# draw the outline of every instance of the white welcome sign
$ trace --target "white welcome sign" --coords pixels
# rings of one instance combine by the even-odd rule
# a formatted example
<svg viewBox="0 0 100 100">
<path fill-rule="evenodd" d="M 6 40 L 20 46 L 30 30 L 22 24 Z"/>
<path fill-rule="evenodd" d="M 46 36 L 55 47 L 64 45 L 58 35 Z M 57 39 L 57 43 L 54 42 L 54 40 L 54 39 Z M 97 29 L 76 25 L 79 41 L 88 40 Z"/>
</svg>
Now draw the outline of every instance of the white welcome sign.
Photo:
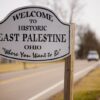
<svg viewBox="0 0 100 100">
<path fill-rule="evenodd" d="M 25 8 L 20 8 L 13 11 L 1 22 L 0 23 L 0 55 L 8 58 L 20 60 L 29 61 L 50 61 L 55 60 L 66 57 L 67 56 L 70 54 L 70 26 L 71 25 L 62 23 L 52 11 L 48 9 L 40 7 L 23 7 Z"/>
</svg>

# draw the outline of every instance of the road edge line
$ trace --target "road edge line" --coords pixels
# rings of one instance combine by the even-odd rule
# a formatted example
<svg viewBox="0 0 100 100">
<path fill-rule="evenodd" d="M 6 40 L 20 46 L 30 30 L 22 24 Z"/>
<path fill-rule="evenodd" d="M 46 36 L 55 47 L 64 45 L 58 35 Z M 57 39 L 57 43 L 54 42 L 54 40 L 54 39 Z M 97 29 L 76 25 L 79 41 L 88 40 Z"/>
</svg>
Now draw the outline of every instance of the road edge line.
<svg viewBox="0 0 100 100">
<path fill-rule="evenodd" d="M 41 92 L 34 96 L 28 99 L 29 100 L 35 100 L 45 94 L 50 91 L 63 84 L 64 82 L 64 80 L 62 80 L 60 81 L 54 85 Z M 84 69 L 84 70 L 74 73 L 74 79 L 75 77 L 76 76 L 86 71 L 87 70 L 88 70 L 90 71 L 89 72 L 95 68 L 99 63 L 95 63 L 94 65 L 89 66 L 89 67 Z M 85 76 L 84 74 L 83 78 Z M 75 80 L 74 82 L 76 82 Z M 91 70 L 89 70 L 89 69 L 90 69 Z M 87 71 L 87 73 L 88 73 L 88 72 Z"/>
</svg>

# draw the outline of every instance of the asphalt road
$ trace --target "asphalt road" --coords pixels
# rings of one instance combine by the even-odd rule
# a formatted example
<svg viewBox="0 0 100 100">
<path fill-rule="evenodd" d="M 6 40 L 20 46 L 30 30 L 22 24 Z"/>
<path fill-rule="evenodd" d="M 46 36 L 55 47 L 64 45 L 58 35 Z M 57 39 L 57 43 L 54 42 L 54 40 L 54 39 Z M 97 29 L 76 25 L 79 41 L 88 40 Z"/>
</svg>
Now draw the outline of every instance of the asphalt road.
<svg viewBox="0 0 100 100">
<path fill-rule="evenodd" d="M 41 67 L 33 69 L 27 70 L 22 71 L 18 72 L 4 73 L 0 74 L 0 100 L 47 100 L 48 97 L 53 94 L 59 91 L 63 88 L 64 71 L 64 62 L 56 62 L 58 63 L 53 63 L 49 64 L 49 63 L 44 67 L 41 68 Z M 74 73 L 76 73 L 87 68 L 97 62 L 90 62 L 86 61 L 82 60 L 84 61 L 75 61 Z"/>
</svg>

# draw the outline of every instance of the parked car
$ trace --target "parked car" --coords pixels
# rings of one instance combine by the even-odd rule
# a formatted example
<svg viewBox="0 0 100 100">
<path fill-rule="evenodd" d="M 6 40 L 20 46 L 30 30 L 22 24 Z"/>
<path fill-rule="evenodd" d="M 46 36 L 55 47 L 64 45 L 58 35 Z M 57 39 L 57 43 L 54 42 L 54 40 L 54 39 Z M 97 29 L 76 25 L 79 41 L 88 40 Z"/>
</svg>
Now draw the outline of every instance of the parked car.
<svg viewBox="0 0 100 100">
<path fill-rule="evenodd" d="M 99 55 L 97 51 L 90 51 L 89 50 L 88 55 L 87 57 L 88 61 L 92 61 L 93 60 L 98 61 L 99 59 Z"/>
</svg>

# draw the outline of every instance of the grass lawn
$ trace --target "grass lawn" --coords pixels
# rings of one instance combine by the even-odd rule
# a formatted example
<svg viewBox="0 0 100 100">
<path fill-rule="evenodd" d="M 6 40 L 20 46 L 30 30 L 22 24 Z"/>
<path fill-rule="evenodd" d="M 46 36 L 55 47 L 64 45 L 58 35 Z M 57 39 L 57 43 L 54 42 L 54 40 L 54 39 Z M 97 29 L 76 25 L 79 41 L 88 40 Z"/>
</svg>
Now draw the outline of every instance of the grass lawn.
<svg viewBox="0 0 100 100">
<path fill-rule="evenodd" d="M 94 71 L 87 75 L 88 76 L 84 78 L 77 83 L 74 87 L 74 100 L 100 100 L 100 68 L 95 69 Z M 59 93 L 51 98 L 49 99 L 52 100 L 63 100 L 63 92 L 62 92 L 60 93 Z"/>
</svg>

